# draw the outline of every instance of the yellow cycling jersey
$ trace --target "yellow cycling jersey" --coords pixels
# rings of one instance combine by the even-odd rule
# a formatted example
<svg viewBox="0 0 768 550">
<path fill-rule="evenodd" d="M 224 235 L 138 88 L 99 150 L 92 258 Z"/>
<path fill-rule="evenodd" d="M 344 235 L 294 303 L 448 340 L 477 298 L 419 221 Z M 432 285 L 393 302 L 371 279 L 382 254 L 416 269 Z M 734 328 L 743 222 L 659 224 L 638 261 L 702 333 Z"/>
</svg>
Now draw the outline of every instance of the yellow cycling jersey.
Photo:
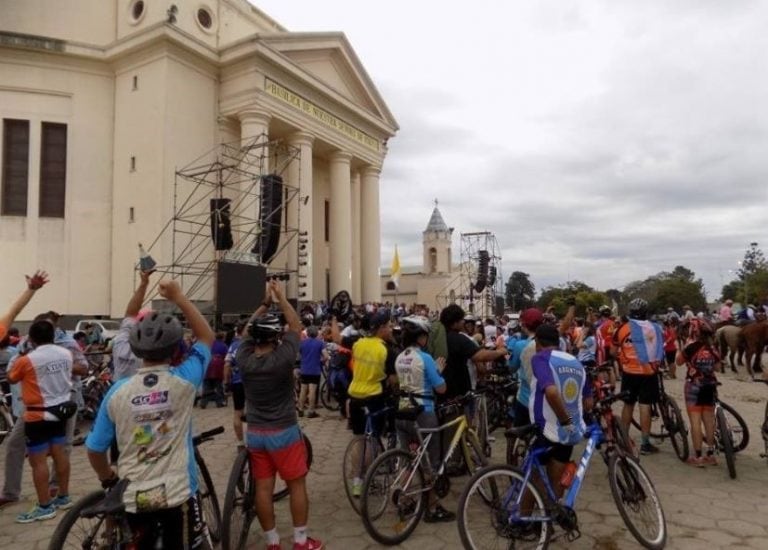
<svg viewBox="0 0 768 550">
<path fill-rule="evenodd" d="M 348 392 L 349 396 L 356 399 L 364 399 L 383 394 L 383 383 L 386 378 L 386 364 L 388 351 L 383 339 L 376 337 L 367 337 L 359 340 L 354 344 L 352 351 L 353 377 Z"/>
</svg>

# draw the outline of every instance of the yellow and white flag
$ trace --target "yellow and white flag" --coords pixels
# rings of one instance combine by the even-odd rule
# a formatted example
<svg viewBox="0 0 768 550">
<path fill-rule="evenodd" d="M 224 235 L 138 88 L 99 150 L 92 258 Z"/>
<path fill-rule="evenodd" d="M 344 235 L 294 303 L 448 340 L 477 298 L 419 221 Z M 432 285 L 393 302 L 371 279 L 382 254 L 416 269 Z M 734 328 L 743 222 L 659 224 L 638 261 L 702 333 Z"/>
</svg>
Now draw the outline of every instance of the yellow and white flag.
<svg viewBox="0 0 768 550">
<path fill-rule="evenodd" d="M 390 278 L 394 285 L 399 288 L 399 279 L 401 274 L 401 270 L 397 245 L 395 245 L 395 249 L 391 269 L 391 273 Z"/>
</svg>

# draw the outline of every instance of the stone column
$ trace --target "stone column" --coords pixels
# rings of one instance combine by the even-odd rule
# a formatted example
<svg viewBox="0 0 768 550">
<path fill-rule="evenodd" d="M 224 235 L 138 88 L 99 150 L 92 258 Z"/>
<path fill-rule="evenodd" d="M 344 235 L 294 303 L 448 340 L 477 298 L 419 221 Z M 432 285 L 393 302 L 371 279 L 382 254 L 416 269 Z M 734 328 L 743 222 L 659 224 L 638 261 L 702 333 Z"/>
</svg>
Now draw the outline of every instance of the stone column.
<svg viewBox="0 0 768 550">
<path fill-rule="evenodd" d="M 296 132 L 288 137 L 289 145 L 298 149 L 299 157 L 291 160 L 288 169 L 288 179 L 287 183 L 298 188 L 298 192 L 287 206 L 287 222 L 289 230 L 295 229 L 299 232 L 290 233 L 292 240 L 287 249 L 289 271 L 299 271 L 292 274 L 288 287 L 288 296 L 297 298 L 301 301 L 308 301 L 314 299 L 314 292 L 311 275 L 313 268 L 313 165 L 312 160 L 314 136 L 304 132 Z M 290 193 L 295 193 L 293 188 Z"/>
<path fill-rule="evenodd" d="M 375 166 L 368 166 L 362 170 L 361 195 L 361 210 L 364 214 L 364 219 L 361 220 L 361 273 L 362 302 L 372 301 L 377 302 L 381 300 L 381 291 L 379 271 L 380 263 L 380 221 L 379 198 L 379 184 L 380 168 Z"/>
<path fill-rule="evenodd" d="M 351 296 L 354 303 L 359 303 L 362 297 L 361 285 L 361 240 L 360 236 L 361 226 L 361 177 L 359 171 L 355 171 L 352 175 L 351 184 L 351 190 L 352 238 L 351 246 L 352 262 L 352 277 Z"/>
<path fill-rule="evenodd" d="M 330 289 L 331 296 L 341 290 L 351 291 L 351 248 L 352 244 L 351 187 L 351 177 L 350 170 L 351 154 L 341 151 L 336 151 L 330 155 L 329 161 L 330 167 Z"/>
<path fill-rule="evenodd" d="M 248 148 L 243 158 L 243 163 L 252 165 L 251 169 L 264 176 L 269 173 L 269 150 L 267 146 L 269 129 L 270 115 L 265 111 L 257 109 L 250 109 L 239 112 L 241 148 Z M 247 195 L 241 197 L 239 208 L 237 206 L 232 226 L 239 225 L 241 230 L 250 233 L 246 238 L 253 240 L 258 233 L 253 226 L 241 225 L 258 221 L 260 188 L 259 181 L 253 182 L 245 178 L 241 185 L 241 192 Z M 249 251 L 254 243 L 247 243 Z M 237 216 L 244 218 L 238 220 Z"/>
</svg>

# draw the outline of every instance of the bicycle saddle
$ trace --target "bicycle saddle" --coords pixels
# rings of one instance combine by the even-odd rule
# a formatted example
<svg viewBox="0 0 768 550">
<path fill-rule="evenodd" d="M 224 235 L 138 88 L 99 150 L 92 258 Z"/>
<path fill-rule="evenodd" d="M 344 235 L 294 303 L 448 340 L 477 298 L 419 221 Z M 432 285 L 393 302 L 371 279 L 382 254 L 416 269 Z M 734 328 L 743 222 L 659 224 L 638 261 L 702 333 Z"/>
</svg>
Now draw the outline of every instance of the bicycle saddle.
<svg viewBox="0 0 768 550">
<path fill-rule="evenodd" d="M 518 427 L 514 427 L 510 428 L 505 431 L 505 436 L 507 437 L 524 438 L 531 434 L 536 432 L 539 427 L 535 424 L 529 424 L 529 425 Z"/>
<path fill-rule="evenodd" d="M 122 478 L 118 482 L 112 489 L 108 491 L 103 499 L 93 506 L 86 508 L 81 512 L 81 517 L 86 518 L 92 518 L 103 515 L 114 515 L 122 513 L 126 510 L 123 500 L 124 493 L 130 480 Z"/>
</svg>

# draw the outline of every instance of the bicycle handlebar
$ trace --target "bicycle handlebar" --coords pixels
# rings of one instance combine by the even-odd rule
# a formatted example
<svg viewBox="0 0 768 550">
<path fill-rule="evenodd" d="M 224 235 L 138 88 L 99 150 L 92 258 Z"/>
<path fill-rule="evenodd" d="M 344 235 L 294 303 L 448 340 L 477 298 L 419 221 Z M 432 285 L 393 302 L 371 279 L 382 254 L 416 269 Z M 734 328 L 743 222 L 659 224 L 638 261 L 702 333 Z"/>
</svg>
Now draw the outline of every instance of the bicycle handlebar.
<svg viewBox="0 0 768 550">
<path fill-rule="evenodd" d="M 193 445 L 195 446 L 213 439 L 216 436 L 222 434 L 225 430 L 224 426 L 219 426 L 219 427 L 203 432 L 193 437 Z"/>
</svg>

